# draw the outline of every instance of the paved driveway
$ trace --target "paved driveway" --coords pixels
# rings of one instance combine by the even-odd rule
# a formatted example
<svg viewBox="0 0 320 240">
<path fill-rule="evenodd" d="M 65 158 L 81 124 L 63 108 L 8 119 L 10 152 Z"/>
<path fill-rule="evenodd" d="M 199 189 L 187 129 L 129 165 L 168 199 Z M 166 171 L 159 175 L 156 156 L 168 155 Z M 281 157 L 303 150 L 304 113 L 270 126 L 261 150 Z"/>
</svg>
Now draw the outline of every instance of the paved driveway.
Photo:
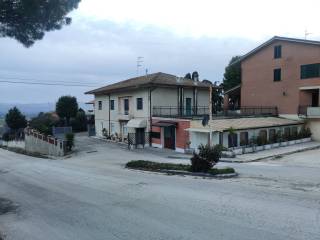
<svg viewBox="0 0 320 240">
<path fill-rule="evenodd" d="M 7 235 L 7 239 L 49 239 L 160 239 L 256 239 L 309 239 L 320 239 L 320 177 L 319 150 L 289 156 L 280 160 L 243 164 L 227 164 L 235 167 L 240 173 L 240 177 L 235 179 L 220 180 L 173 176 L 127 170 L 122 167 L 130 159 L 171 160 L 150 152 L 143 154 L 126 150 L 112 144 L 107 144 L 98 140 L 89 140 L 81 138 L 77 142 L 79 151 L 73 157 L 62 160 L 37 159 L 0 150 L 0 196 L 9 199 L 19 206 L 17 210 L 0 216 L 0 229 Z"/>
</svg>

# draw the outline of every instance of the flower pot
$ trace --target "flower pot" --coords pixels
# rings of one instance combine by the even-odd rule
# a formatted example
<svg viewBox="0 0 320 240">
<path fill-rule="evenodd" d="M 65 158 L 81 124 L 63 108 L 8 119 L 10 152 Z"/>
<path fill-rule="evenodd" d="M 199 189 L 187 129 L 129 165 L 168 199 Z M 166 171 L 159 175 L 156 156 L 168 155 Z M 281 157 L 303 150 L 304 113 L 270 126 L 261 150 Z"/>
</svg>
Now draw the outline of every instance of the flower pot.
<svg viewBox="0 0 320 240">
<path fill-rule="evenodd" d="M 272 144 L 268 144 L 263 147 L 265 148 L 263 149 L 268 150 L 272 148 Z"/>
</svg>

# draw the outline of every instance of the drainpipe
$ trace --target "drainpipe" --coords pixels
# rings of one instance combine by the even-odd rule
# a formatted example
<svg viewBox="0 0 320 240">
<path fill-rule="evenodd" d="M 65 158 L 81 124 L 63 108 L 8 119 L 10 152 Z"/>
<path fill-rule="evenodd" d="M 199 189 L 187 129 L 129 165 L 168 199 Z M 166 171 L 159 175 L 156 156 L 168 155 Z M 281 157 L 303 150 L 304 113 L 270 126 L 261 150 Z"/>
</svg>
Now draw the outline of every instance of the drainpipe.
<svg viewBox="0 0 320 240">
<path fill-rule="evenodd" d="M 109 102 L 108 114 L 109 116 L 109 129 L 108 134 L 109 132 L 109 138 L 111 135 L 111 118 L 110 120 L 111 114 L 111 108 L 110 110 L 111 104 L 111 100 L 110 93 L 108 94 Z"/>
<path fill-rule="evenodd" d="M 152 131 L 152 92 L 157 88 L 155 87 L 153 88 L 149 87 L 148 95 L 150 96 L 148 96 L 149 100 L 149 114 L 150 130 L 150 134 Z M 150 135 L 150 137 L 149 145 L 151 148 L 152 144 L 152 139 Z"/>
</svg>

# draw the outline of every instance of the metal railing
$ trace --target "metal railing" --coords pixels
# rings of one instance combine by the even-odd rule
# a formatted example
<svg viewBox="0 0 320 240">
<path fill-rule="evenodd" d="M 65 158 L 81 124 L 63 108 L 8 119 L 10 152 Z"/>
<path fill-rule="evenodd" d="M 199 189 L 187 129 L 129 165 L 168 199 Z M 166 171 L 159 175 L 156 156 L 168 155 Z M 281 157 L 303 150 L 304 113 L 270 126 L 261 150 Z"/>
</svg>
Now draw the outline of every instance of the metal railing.
<svg viewBox="0 0 320 240">
<path fill-rule="evenodd" d="M 153 109 L 153 116 L 156 117 L 179 118 L 187 118 L 202 117 L 209 114 L 209 107 L 198 107 L 186 108 L 167 106 L 166 107 L 162 106 L 154 106 Z M 278 116 L 278 111 L 277 107 L 242 107 L 235 110 L 230 110 L 212 111 L 212 116 L 215 118 L 225 118 L 238 117 L 261 116 Z"/>
<path fill-rule="evenodd" d="M 316 118 L 320 117 L 320 106 L 316 107 L 310 106 L 311 105 L 307 106 L 299 106 L 298 110 L 298 114 L 299 116 L 303 116 L 313 118 L 317 117 Z"/>
</svg>

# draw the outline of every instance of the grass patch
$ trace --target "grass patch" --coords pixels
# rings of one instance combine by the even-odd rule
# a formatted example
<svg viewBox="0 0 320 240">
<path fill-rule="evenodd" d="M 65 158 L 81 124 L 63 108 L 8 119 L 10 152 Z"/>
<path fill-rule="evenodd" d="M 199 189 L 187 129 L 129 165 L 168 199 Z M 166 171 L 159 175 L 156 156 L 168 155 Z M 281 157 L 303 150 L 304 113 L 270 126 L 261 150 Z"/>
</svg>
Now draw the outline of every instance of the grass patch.
<svg viewBox="0 0 320 240">
<path fill-rule="evenodd" d="M 141 170 L 154 171 L 169 170 L 184 171 L 191 172 L 191 165 L 185 164 L 164 163 L 160 163 L 156 162 L 141 160 L 134 160 L 136 161 L 131 161 L 126 164 L 127 169 L 128 168 Z M 221 174 L 228 174 L 235 173 L 235 169 L 229 167 L 228 168 L 224 168 L 220 169 L 214 168 L 210 169 L 207 173 L 214 175 Z"/>
</svg>

